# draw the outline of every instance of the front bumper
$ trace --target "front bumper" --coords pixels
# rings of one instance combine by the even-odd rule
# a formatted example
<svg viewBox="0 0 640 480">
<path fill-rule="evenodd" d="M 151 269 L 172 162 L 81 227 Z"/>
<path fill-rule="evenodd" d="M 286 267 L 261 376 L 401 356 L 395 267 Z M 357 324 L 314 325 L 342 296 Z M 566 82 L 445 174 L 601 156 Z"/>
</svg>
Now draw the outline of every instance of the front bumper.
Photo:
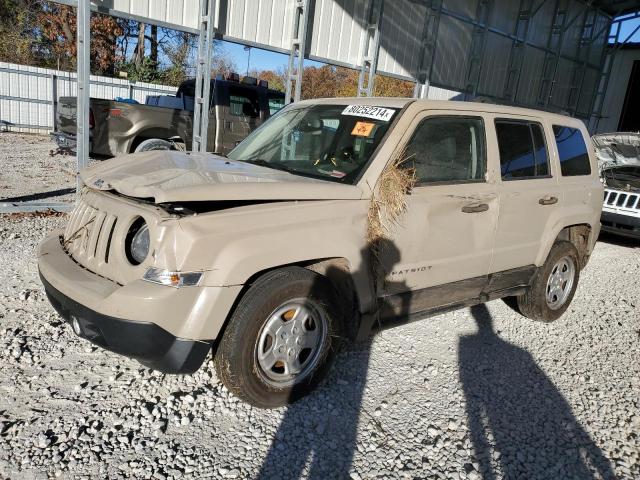
<svg viewBox="0 0 640 480">
<path fill-rule="evenodd" d="M 79 336 L 101 347 L 119 354 L 134 358 L 150 368 L 166 373 L 193 373 L 199 369 L 212 345 L 208 342 L 182 339 L 174 336 L 154 323 L 125 320 L 102 314 L 88 308 L 63 294 L 55 288 L 40 274 L 48 299 L 57 312 L 68 322 L 72 324 L 74 332 Z"/>
<path fill-rule="evenodd" d="M 602 230 L 624 236 L 634 238 L 640 238 L 640 217 L 609 212 L 603 209 L 601 220 Z"/>
<path fill-rule="evenodd" d="M 240 291 L 243 286 L 221 287 L 187 287 L 178 289 L 137 280 L 122 285 L 95 274 L 80 265 L 70 257 L 61 244 L 59 232 L 55 232 L 40 243 L 38 263 L 41 279 L 51 303 L 64 319 L 79 326 L 79 335 L 104 348 L 137 359 L 147 366 L 168 373 L 187 373 L 197 370 L 217 337 Z"/>
</svg>

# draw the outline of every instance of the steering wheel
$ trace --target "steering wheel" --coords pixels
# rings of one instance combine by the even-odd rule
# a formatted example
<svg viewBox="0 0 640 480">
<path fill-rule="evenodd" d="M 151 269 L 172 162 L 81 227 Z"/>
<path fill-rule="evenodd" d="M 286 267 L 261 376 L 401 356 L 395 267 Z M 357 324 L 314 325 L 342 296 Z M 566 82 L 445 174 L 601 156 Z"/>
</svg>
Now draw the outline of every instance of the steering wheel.
<svg viewBox="0 0 640 480">
<path fill-rule="evenodd" d="M 314 166 L 328 165 L 332 167 L 339 167 L 345 163 L 353 163 L 355 160 L 353 156 L 353 147 L 348 146 L 341 149 L 337 152 L 329 154 L 325 154 L 322 158 L 317 159 L 314 163 Z"/>
</svg>

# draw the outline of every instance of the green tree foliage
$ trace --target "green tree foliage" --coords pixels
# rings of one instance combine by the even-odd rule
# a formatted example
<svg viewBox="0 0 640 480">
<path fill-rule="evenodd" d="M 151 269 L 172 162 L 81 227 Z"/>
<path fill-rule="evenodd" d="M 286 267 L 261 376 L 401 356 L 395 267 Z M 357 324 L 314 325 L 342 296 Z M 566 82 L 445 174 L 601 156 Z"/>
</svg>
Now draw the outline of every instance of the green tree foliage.
<svg viewBox="0 0 640 480">
<path fill-rule="evenodd" d="M 0 60 L 14 63 L 49 66 L 45 63 L 49 56 L 50 43 L 47 39 L 38 34 L 38 27 L 37 16 L 41 8 L 39 0 L 0 0 Z"/>
<path fill-rule="evenodd" d="M 155 62 L 149 57 L 143 57 L 140 63 L 133 61 L 123 62 L 118 64 L 118 71 L 126 73 L 126 78 L 134 82 L 162 83 L 166 72 L 159 71 Z"/>
</svg>

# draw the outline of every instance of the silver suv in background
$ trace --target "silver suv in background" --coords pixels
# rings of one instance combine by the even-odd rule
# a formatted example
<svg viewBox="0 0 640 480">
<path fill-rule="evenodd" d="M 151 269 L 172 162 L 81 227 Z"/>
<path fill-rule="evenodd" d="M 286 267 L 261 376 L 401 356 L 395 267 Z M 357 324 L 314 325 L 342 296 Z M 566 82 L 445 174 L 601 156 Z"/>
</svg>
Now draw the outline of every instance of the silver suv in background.
<svg viewBox="0 0 640 480">
<path fill-rule="evenodd" d="M 595 135 L 593 139 L 600 171 L 600 175 L 605 188 L 602 217 L 602 230 L 624 236 L 640 239 L 640 133 L 614 133 Z"/>
</svg>

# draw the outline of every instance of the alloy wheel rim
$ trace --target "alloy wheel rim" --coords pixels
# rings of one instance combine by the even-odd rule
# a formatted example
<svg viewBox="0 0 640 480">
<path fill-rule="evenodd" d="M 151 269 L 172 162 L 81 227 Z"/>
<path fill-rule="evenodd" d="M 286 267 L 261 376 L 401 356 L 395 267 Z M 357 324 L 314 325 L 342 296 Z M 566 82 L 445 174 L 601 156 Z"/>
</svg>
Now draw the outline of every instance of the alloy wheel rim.
<svg viewBox="0 0 640 480">
<path fill-rule="evenodd" d="M 552 269 L 547 281 L 545 292 L 546 300 L 548 307 L 553 310 L 561 308 L 566 302 L 572 290 L 575 274 L 575 264 L 571 256 L 565 256 L 558 260 Z"/>
<path fill-rule="evenodd" d="M 298 383 L 308 376 L 316 367 L 319 361 L 321 351 L 327 335 L 328 323 L 324 314 L 314 301 L 307 298 L 292 300 L 280 306 L 268 317 L 263 326 L 255 346 L 255 354 L 260 374 L 267 383 L 280 388 Z"/>
</svg>

